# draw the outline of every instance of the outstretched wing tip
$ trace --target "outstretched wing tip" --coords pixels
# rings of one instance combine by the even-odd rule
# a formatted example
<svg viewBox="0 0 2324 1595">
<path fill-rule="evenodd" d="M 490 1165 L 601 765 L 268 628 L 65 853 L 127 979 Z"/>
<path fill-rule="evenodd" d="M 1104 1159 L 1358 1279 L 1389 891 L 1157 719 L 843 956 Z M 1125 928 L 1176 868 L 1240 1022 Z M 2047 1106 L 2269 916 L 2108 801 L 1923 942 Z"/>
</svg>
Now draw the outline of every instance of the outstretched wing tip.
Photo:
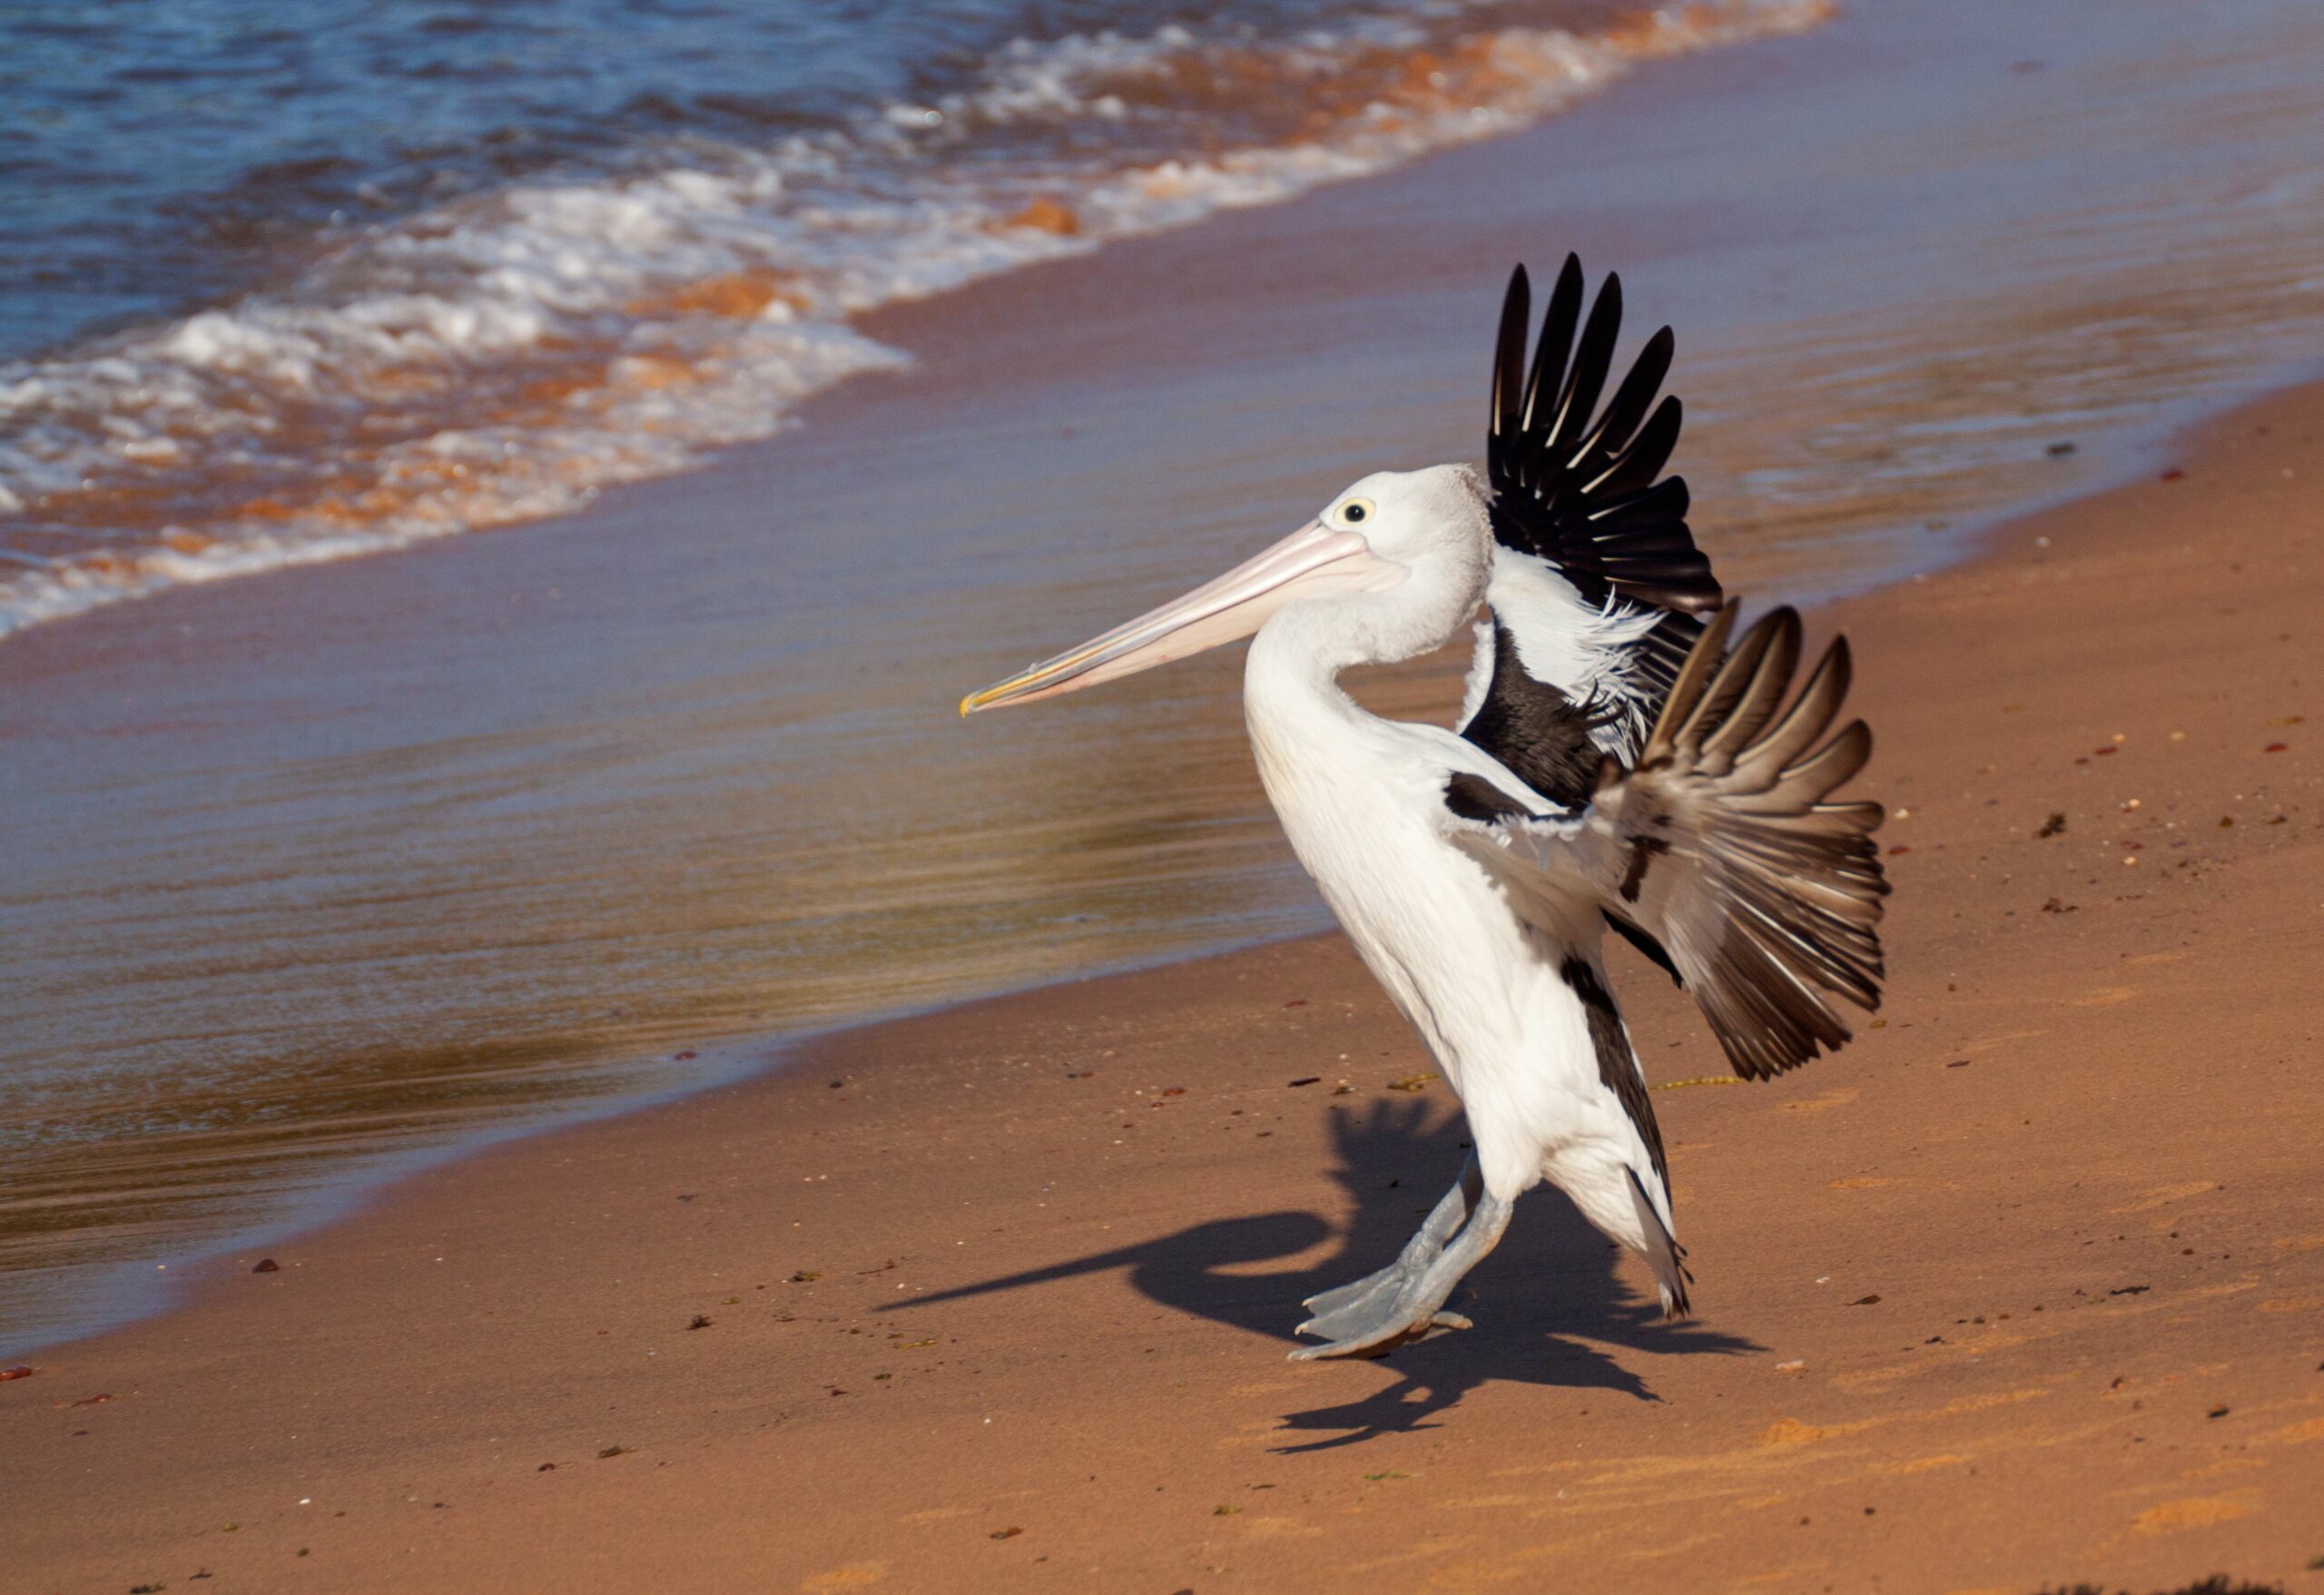
<svg viewBox="0 0 2324 1595">
<path fill-rule="evenodd" d="M 1689 503 L 1683 478 L 1659 477 L 1677 442 L 1684 410 L 1674 398 L 1656 399 L 1675 350 L 1675 334 L 1665 325 L 1648 339 L 1604 407 L 1624 306 L 1620 273 L 1609 273 L 1583 315 L 1586 281 L 1578 253 L 1568 252 L 1527 359 L 1530 278 L 1521 264 L 1512 271 L 1496 341 L 1488 460 L 1496 539 L 1513 551 L 1546 558 L 1593 605 L 1611 593 L 1651 607 L 1699 614 L 1719 592 L 1685 521 Z"/>
</svg>

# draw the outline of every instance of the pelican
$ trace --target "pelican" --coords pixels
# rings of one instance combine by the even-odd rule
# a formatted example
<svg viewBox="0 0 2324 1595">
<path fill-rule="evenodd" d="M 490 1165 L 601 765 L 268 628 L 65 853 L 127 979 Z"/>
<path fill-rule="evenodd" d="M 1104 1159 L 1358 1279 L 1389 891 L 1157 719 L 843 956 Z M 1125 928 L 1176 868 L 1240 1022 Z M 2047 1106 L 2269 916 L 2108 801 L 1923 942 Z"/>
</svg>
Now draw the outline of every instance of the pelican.
<svg viewBox="0 0 2324 1595">
<path fill-rule="evenodd" d="M 1640 943 L 1686 987 L 1746 1078 L 1782 1072 L 1849 1039 L 1839 1005 L 1876 1009 L 1883 970 L 1876 929 L 1886 888 L 1871 840 L 1881 806 L 1830 798 L 1869 758 L 1871 734 L 1860 720 L 1834 730 L 1851 677 L 1846 640 L 1833 642 L 1794 696 L 1802 629 L 1791 609 L 1774 609 L 1728 651 L 1737 619 L 1684 527 L 1684 487 L 1653 483 L 1678 431 L 1674 399 L 1640 426 L 1669 358 L 1666 330 L 1593 425 L 1620 314 L 1619 287 L 1610 282 L 1566 369 L 1582 284 L 1570 260 L 1530 374 L 1521 375 L 1528 314 L 1521 268 L 1503 310 L 1486 479 L 1462 464 L 1365 475 L 1287 537 L 1193 592 L 963 699 L 962 714 L 1059 696 L 1248 637 L 1243 703 L 1258 773 L 1292 847 L 1365 963 L 1423 1040 L 1465 1110 L 1474 1147 L 1459 1178 L 1393 1263 L 1310 1301 L 1297 1359 L 1372 1354 L 1470 1324 L 1445 1306 L 1458 1283 L 1501 1239 L 1518 1196 L 1547 1180 L 1610 1237 L 1647 1258 L 1667 1314 L 1687 1313 L 1690 1280 L 1671 1211 L 1667 1158 L 1643 1076 L 1601 962 L 1609 925 Z M 1343 670 L 1409 659 L 1451 643 L 1488 604 L 1460 731 L 1372 716 L 1337 685 Z"/>
</svg>

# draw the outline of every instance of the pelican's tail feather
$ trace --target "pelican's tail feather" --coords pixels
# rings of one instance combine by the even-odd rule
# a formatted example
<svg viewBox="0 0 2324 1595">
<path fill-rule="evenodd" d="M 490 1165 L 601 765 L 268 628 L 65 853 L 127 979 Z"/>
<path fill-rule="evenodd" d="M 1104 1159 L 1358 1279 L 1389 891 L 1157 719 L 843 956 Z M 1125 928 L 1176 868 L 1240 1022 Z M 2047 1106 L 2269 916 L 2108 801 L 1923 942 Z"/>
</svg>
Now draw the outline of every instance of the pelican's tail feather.
<svg viewBox="0 0 2324 1595">
<path fill-rule="evenodd" d="M 1637 1172 L 1630 1169 L 1629 1179 L 1639 1227 L 1646 1238 L 1644 1253 L 1656 1275 L 1665 1317 L 1674 1319 L 1689 1316 L 1691 1275 L 1686 1265 L 1686 1250 L 1675 1239 Z"/>
</svg>

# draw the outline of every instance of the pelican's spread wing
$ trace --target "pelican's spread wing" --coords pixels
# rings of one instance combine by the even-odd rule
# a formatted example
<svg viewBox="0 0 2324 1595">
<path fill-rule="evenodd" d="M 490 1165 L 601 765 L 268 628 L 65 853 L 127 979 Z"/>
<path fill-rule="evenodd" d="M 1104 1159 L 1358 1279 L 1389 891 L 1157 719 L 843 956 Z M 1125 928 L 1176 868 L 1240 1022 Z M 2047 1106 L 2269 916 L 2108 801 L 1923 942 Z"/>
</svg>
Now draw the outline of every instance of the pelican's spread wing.
<svg viewBox="0 0 2324 1595">
<path fill-rule="evenodd" d="M 1860 720 L 1831 734 L 1850 682 L 1846 642 L 1832 644 L 1787 711 L 1777 714 L 1798 663 L 1800 625 L 1792 609 L 1774 610 L 1720 663 L 1734 611 L 1723 610 L 1697 642 L 1634 768 L 1622 773 L 1608 760 L 1587 809 L 1567 816 L 1517 812 L 1523 804 L 1460 803 L 1448 788 L 1448 834 L 1501 881 L 1520 914 L 1568 915 L 1575 897 L 1587 894 L 1659 943 L 1744 1078 L 1779 1074 L 1849 1039 L 1834 999 L 1876 1010 L 1885 968 L 1876 930 L 1887 889 L 1871 837 L 1883 814 L 1878 803 L 1827 801 L 1869 757 L 1871 734 Z"/>
<path fill-rule="evenodd" d="M 1675 396 L 1656 400 L 1674 348 L 1668 327 L 1649 339 L 1602 409 L 1622 313 L 1620 279 L 1610 275 L 1584 320 L 1582 268 L 1569 256 L 1553 290 L 1529 363 L 1530 283 L 1521 265 L 1514 271 L 1503 306 L 1494 367 L 1487 462 L 1496 556 L 1462 715 L 1462 734 L 1543 794 L 1573 805 L 1587 798 L 1600 751 L 1631 755 L 1702 629 L 1697 615 L 1718 608 L 1722 592 L 1687 527 L 1688 489 L 1680 478 L 1658 478 L 1676 446 L 1683 409 Z"/>
</svg>

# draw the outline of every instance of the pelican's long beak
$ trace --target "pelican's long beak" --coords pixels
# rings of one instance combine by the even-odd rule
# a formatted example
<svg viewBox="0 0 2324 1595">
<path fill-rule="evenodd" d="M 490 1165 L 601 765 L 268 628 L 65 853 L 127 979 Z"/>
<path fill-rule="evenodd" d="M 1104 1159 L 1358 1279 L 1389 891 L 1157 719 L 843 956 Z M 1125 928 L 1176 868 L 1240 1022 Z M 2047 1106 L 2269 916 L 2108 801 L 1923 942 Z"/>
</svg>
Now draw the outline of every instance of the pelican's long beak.
<svg viewBox="0 0 2324 1595">
<path fill-rule="evenodd" d="M 960 714 L 1059 694 L 1130 674 L 1251 635 L 1278 609 L 1292 599 L 1328 592 L 1380 591 L 1403 578 L 1405 568 L 1374 556 L 1362 535 L 1314 523 L 1206 585 L 1056 657 L 1039 664 L 961 700 Z"/>
</svg>

